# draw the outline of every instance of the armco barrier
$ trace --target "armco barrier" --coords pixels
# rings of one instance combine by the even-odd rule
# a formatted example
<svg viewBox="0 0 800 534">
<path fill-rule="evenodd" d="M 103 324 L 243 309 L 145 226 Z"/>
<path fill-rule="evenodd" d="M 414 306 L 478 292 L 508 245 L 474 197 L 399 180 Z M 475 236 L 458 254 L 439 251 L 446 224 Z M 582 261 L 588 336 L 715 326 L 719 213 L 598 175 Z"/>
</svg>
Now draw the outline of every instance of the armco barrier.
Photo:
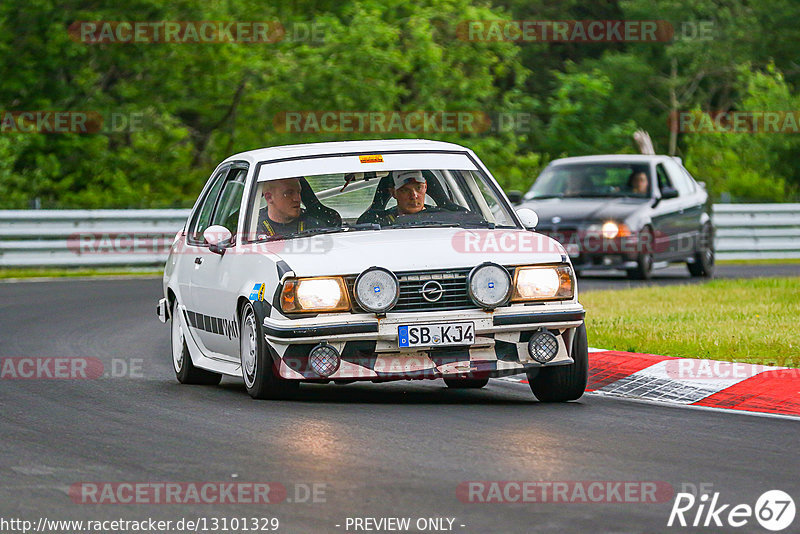
<svg viewBox="0 0 800 534">
<path fill-rule="evenodd" d="M 60 267 L 97 266 L 160 266 L 167 259 L 165 250 L 188 216 L 190 210 L 0 210 L 0 267 L 56 266 Z M 800 258 L 800 204 L 718 204 L 713 206 L 713 219 L 717 228 L 716 241 L 717 257 L 721 259 Z"/>
<path fill-rule="evenodd" d="M 168 246 L 187 218 L 190 210 L 0 210 L 0 267 L 56 266 L 61 267 L 126 266 L 162 266 L 167 256 L 164 243 Z"/>
<path fill-rule="evenodd" d="M 713 209 L 713 221 L 716 227 L 716 238 L 715 243 L 718 259 L 779 259 L 800 258 L 800 203 L 791 204 L 714 204 Z"/>
</svg>

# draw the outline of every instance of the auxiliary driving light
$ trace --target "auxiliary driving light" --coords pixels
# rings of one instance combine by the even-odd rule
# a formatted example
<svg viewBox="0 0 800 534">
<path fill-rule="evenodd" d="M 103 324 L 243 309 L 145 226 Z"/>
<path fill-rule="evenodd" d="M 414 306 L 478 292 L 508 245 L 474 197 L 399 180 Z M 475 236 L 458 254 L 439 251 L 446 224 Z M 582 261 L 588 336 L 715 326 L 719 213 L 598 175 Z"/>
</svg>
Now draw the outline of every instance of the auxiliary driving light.
<svg viewBox="0 0 800 534">
<path fill-rule="evenodd" d="M 327 378 L 338 370 L 341 361 L 338 351 L 332 346 L 323 342 L 312 348 L 309 354 L 309 364 L 313 371 L 323 378 Z"/>
<path fill-rule="evenodd" d="M 546 363 L 554 359 L 558 351 L 558 341 L 556 336 L 550 332 L 545 330 L 541 330 L 533 334 L 528 343 L 528 352 L 533 359 L 540 363 Z"/>
<path fill-rule="evenodd" d="M 359 275 L 355 282 L 354 289 L 355 300 L 361 308 L 368 312 L 375 313 L 383 313 L 392 308 L 397 303 L 399 296 L 399 283 L 396 276 L 389 270 L 379 267 L 370 267 Z"/>
<path fill-rule="evenodd" d="M 511 277 L 507 270 L 501 266 L 493 263 L 488 262 L 479 265 L 472 269 L 468 276 L 468 291 L 469 295 L 474 302 L 483 308 L 490 309 L 499 307 L 507 302 L 511 292 Z"/>
</svg>

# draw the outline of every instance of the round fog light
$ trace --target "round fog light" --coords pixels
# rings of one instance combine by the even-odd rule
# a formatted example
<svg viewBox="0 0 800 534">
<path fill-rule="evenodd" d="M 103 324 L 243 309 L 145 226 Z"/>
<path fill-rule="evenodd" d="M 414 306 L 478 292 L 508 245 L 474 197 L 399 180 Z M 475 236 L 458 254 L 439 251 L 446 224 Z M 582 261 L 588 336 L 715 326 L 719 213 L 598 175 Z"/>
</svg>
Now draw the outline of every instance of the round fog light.
<svg viewBox="0 0 800 534">
<path fill-rule="evenodd" d="M 558 351 L 558 341 L 555 335 L 548 331 L 543 330 L 533 334 L 528 343 L 528 352 L 533 359 L 540 363 L 546 363 L 554 359 Z"/>
<path fill-rule="evenodd" d="M 321 343 L 311 349 L 309 356 L 309 364 L 313 371 L 323 378 L 327 378 L 338 370 L 340 363 L 340 355 L 334 347 L 326 343 Z"/>
</svg>

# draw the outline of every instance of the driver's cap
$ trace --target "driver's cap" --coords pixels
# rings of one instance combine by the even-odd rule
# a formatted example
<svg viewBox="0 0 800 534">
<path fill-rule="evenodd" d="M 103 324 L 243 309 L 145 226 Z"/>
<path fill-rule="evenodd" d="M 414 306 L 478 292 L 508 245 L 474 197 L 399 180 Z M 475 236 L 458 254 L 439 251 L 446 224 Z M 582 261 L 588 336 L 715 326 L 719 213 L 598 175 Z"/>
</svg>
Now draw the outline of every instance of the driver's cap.
<svg viewBox="0 0 800 534">
<path fill-rule="evenodd" d="M 407 170 L 403 171 L 393 171 L 392 174 L 395 190 L 404 186 L 408 181 L 413 180 L 420 183 L 425 183 L 426 181 L 422 174 L 422 171 L 418 170 Z"/>
</svg>

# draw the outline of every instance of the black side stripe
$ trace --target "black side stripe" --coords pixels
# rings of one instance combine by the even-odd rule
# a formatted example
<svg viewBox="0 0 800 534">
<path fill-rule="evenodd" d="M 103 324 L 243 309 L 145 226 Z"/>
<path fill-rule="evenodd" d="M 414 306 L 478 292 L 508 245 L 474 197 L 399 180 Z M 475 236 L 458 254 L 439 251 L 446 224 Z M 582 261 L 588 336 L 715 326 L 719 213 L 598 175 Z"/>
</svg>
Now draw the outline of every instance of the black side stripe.
<svg viewBox="0 0 800 534">
<path fill-rule="evenodd" d="M 231 339 L 239 337 L 239 330 L 236 318 L 230 319 L 208 316 L 187 309 L 184 310 L 187 323 L 194 328 L 219 335 L 225 336 Z"/>
</svg>

